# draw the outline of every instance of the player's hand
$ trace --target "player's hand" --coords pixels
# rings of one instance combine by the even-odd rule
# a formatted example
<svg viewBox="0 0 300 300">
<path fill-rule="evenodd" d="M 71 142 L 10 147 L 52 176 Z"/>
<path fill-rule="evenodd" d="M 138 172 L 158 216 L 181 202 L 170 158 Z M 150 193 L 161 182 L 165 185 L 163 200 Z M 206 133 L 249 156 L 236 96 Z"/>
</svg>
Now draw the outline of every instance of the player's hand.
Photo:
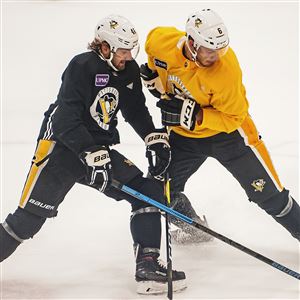
<svg viewBox="0 0 300 300">
<path fill-rule="evenodd" d="M 112 181 L 112 167 L 110 158 L 109 153 L 109 148 L 106 146 L 94 146 L 87 149 L 79 155 L 82 162 L 86 165 L 87 170 L 86 179 L 88 184 L 97 189 L 101 192 L 103 192 L 108 189 Z"/>
<path fill-rule="evenodd" d="M 162 93 L 164 93 L 164 91 L 162 87 L 162 84 L 157 71 L 153 71 L 148 67 L 147 63 L 140 65 L 140 75 L 142 79 L 142 81 L 144 85 L 155 97 L 160 98 Z"/>
<path fill-rule="evenodd" d="M 157 179 L 162 180 L 163 176 L 169 165 L 171 159 L 171 155 L 170 146 L 168 140 L 168 135 L 164 129 L 157 129 L 155 132 L 151 133 L 145 137 L 146 151 L 146 157 L 148 158 L 149 166 L 148 170 L 151 175 Z"/>
<path fill-rule="evenodd" d="M 162 123 L 165 126 L 181 126 L 186 129 L 190 130 L 194 130 L 198 118 L 197 114 L 201 111 L 200 105 L 194 100 L 190 98 L 183 98 L 178 95 L 174 95 L 166 94 L 161 97 L 161 98 L 156 105 L 161 109 Z"/>
</svg>

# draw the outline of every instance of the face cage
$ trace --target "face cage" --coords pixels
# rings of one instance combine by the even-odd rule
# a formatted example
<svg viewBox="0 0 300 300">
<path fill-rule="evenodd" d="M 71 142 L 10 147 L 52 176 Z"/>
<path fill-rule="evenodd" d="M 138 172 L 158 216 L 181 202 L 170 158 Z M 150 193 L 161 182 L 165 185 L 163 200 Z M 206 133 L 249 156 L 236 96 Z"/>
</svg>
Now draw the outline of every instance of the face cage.
<svg viewBox="0 0 300 300">
<path fill-rule="evenodd" d="M 140 46 L 138 42 L 137 45 L 135 45 L 132 49 L 120 48 L 117 49 L 115 51 L 113 47 L 112 52 L 112 53 L 118 56 L 123 56 L 121 55 L 120 55 L 117 53 L 118 49 L 130 50 L 131 54 L 132 60 L 135 60 L 139 52 L 140 48 Z"/>
<path fill-rule="evenodd" d="M 207 48 L 205 47 L 200 45 L 196 50 L 197 51 L 194 51 L 191 49 L 187 39 L 186 43 L 187 47 L 190 52 L 192 56 L 193 60 L 198 67 L 201 67 L 197 60 L 197 53 L 200 48 L 200 47 Z M 226 54 L 228 50 L 229 46 L 230 45 L 228 45 L 224 47 L 219 49 L 210 49 L 217 51 L 218 57 L 220 58 Z M 209 49 L 208 47 L 207 49 Z"/>
<path fill-rule="evenodd" d="M 216 50 L 214 51 L 217 51 L 218 57 L 220 58 L 226 54 L 228 50 L 229 46 L 230 45 L 228 45 L 224 47 Z"/>
<path fill-rule="evenodd" d="M 107 59 L 105 59 L 111 68 L 116 71 L 121 71 L 115 67 L 112 62 L 113 56 L 115 55 L 119 55 L 116 53 L 118 49 L 117 50 L 113 50 L 115 49 L 113 48 L 110 54 L 110 57 Z M 140 48 L 139 42 L 138 44 L 131 49 L 127 49 L 130 50 L 132 59 L 130 60 L 135 60 L 139 52 Z"/>
</svg>

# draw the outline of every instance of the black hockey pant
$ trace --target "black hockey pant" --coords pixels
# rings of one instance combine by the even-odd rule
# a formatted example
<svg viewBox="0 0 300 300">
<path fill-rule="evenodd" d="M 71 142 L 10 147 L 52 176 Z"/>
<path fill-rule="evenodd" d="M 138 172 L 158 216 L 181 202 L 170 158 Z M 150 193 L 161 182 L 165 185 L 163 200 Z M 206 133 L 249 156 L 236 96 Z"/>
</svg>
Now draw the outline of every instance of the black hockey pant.
<svg viewBox="0 0 300 300">
<path fill-rule="evenodd" d="M 172 157 L 169 172 L 171 179 L 171 190 L 173 195 L 173 199 L 187 199 L 184 195 L 180 196 L 184 190 L 185 185 L 188 179 L 195 173 L 208 157 L 216 158 L 238 181 L 246 193 L 250 201 L 254 202 L 263 209 L 290 232 L 294 237 L 300 240 L 300 208 L 297 202 L 290 196 L 289 191 L 283 188 L 279 180 L 267 150 L 253 123 L 229 134 L 223 133 L 207 138 L 187 138 L 172 132 L 170 136 L 170 143 L 172 151 Z M 184 203 L 173 203 L 173 207 L 193 218 L 195 217 L 195 211 L 189 202 L 183 200 Z M 247 134 L 247 128 L 251 128 L 251 134 Z M 199 179 L 199 188 L 201 185 L 201 179 Z"/>
<path fill-rule="evenodd" d="M 13 214 L 9 214 L 4 222 L 0 226 L 0 262 L 11 255 L 20 244 L 25 240 L 31 238 L 40 230 L 46 219 L 57 215 L 57 208 L 71 188 L 76 182 L 86 185 L 85 178 L 85 167 L 75 154 L 66 148 L 52 141 L 46 140 L 40 140 L 37 146 L 32 164 L 26 180 L 19 205 L 17 209 Z M 134 244 L 138 244 L 143 248 L 151 248 L 160 249 L 161 230 L 160 213 L 157 209 L 130 196 L 112 187 L 105 192 L 106 196 L 113 198 L 118 201 L 123 199 L 128 201 L 132 207 L 132 214 L 130 226 Z M 155 180 L 144 178 L 142 172 L 130 161 L 118 152 L 112 149 L 110 154 L 114 179 L 156 199 L 163 202 L 164 197 L 162 187 Z M 95 212 L 95 218 L 99 214 Z"/>
</svg>

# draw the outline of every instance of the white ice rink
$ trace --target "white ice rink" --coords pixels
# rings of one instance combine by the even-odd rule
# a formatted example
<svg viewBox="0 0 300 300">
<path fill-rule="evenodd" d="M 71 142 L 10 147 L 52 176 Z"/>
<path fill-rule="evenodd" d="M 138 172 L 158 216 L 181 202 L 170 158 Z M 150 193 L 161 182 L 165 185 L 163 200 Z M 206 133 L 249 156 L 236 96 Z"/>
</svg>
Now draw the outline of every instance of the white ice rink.
<svg viewBox="0 0 300 300">
<path fill-rule="evenodd" d="M 1 68 L 1 221 L 16 208 L 35 147 L 35 142 L 44 113 L 50 103 L 54 101 L 60 84 L 60 76 L 71 58 L 78 53 L 85 51 L 87 43 L 93 39 L 93 30 L 98 20 L 111 13 L 122 14 L 131 20 L 138 30 L 142 46 L 137 61 L 142 64 L 146 59 L 143 46 L 147 32 L 157 25 L 174 26 L 183 30 L 188 15 L 193 11 L 208 7 L 216 10 L 223 18 L 229 30 L 231 45 L 239 59 L 243 72 L 251 114 L 268 147 L 281 180 L 295 198 L 299 200 L 298 148 L 299 86 L 299 8 L 296 2 L 278 3 L 206 2 L 149 2 L 133 1 L 129 2 L 55 1 L 2 1 L 1 51 L 2 55 Z M 8 259 L 1 264 L 1 286 L 0 299 L 165 299 L 166 296 L 147 297 L 135 294 L 134 261 L 129 225 L 130 207 L 126 202 L 116 202 L 87 187 L 76 185 L 67 196 L 59 209 L 58 217 L 47 221 L 35 238 L 26 242 Z M 299 272 L 299 243 L 295 240 L 269 216 L 248 200 L 244 192 L 236 181 L 221 165 L 210 158 L 191 179 L 186 186 L 186 192 L 199 214 L 205 214 L 212 229 L 294 270 Z M 188 289 L 173 296 L 177 299 L 300 299 L 299 281 L 219 241 L 215 241 L 201 245 L 185 247 L 173 245 L 173 263 L 175 268 L 187 272 Z M 147 166 L 143 142 L 119 116 L 121 143 L 117 148 L 146 172 Z M 154 117 L 155 122 L 159 127 L 159 114 L 153 98 L 145 91 L 149 108 Z M 162 252 L 165 257 L 165 242 L 163 236 Z"/>
</svg>

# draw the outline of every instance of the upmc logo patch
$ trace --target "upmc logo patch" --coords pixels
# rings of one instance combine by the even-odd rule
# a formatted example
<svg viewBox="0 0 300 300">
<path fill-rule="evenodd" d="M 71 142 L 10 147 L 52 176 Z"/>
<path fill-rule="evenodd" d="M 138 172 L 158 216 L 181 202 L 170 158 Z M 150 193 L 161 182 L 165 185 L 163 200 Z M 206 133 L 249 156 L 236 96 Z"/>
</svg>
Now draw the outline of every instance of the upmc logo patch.
<svg viewBox="0 0 300 300">
<path fill-rule="evenodd" d="M 109 75 L 107 74 L 96 74 L 95 81 L 95 86 L 103 87 L 107 85 L 109 80 Z"/>
</svg>

